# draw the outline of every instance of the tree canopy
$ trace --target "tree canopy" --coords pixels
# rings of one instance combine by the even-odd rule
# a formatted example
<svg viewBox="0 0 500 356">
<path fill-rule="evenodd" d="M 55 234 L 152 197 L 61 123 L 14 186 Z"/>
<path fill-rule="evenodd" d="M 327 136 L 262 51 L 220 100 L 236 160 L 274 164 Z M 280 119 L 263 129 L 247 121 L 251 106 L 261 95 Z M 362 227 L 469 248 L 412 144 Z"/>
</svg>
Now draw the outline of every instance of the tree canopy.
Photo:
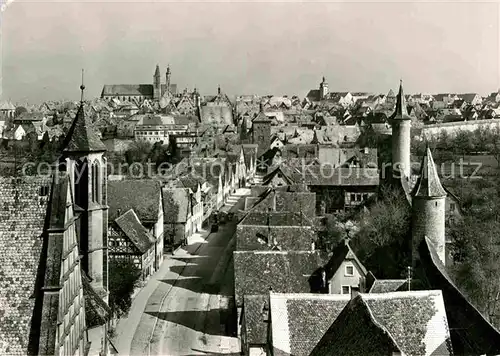
<svg viewBox="0 0 500 356">
<path fill-rule="evenodd" d="M 110 291 L 109 300 L 109 305 L 114 314 L 119 317 L 128 313 L 132 303 L 132 295 L 136 287 L 138 287 L 138 283 L 141 276 L 141 271 L 134 263 L 132 259 L 127 258 L 123 259 L 109 259 L 109 293 Z"/>
</svg>

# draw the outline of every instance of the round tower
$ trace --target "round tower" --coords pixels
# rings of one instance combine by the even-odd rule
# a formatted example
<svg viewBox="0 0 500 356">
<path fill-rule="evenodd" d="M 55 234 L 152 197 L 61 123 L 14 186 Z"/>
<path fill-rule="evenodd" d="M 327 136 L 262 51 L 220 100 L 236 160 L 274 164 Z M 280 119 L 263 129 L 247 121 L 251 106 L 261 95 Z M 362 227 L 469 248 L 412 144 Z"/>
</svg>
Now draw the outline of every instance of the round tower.
<svg viewBox="0 0 500 356">
<path fill-rule="evenodd" d="M 397 177 L 403 175 L 408 179 L 411 175 L 411 154 L 410 150 L 411 136 L 411 118 L 408 114 L 402 86 L 402 81 L 400 85 L 395 111 L 389 119 L 392 126 L 392 168 L 393 174 Z"/>
<path fill-rule="evenodd" d="M 427 148 L 426 153 L 423 157 L 420 176 L 413 192 L 412 207 L 412 264 L 414 268 L 419 260 L 418 249 L 423 240 L 427 237 L 433 244 L 436 252 L 444 266 L 445 264 L 446 249 L 445 244 L 445 203 L 447 194 L 440 182 L 430 149 Z"/>
</svg>

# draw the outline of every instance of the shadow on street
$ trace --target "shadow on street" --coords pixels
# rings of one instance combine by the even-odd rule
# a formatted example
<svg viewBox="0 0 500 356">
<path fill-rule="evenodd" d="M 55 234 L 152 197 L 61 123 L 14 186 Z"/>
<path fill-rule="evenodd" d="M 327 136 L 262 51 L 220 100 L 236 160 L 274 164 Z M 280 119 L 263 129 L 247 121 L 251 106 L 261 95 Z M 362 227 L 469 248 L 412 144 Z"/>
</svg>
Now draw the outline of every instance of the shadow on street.
<svg viewBox="0 0 500 356">
<path fill-rule="evenodd" d="M 219 320 L 221 315 L 226 310 L 220 309 L 214 309 L 207 311 L 186 311 L 164 312 L 145 312 L 159 319 L 181 325 L 196 331 L 201 332 L 207 335 L 220 336 L 225 336 L 221 329 Z M 205 320 L 205 323 L 200 323 L 199 320 Z"/>
</svg>

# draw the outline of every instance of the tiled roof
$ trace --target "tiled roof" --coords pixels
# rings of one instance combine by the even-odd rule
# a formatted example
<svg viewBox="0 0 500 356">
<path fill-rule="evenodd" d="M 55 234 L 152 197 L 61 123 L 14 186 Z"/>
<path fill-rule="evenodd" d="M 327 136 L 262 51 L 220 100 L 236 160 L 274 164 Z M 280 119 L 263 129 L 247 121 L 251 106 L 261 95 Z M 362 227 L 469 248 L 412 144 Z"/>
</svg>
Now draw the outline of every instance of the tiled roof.
<svg viewBox="0 0 500 356">
<path fill-rule="evenodd" d="M 350 300 L 350 295 L 301 294 L 286 294 L 270 293 L 270 305 L 272 325 L 272 347 L 275 355 L 283 355 L 308 356 Z"/>
<path fill-rule="evenodd" d="M 85 303 L 85 317 L 86 327 L 91 328 L 105 324 L 106 322 L 110 320 L 112 313 L 109 307 L 92 287 L 90 283 L 89 278 L 83 271 L 82 273 L 82 279 L 83 291 Z"/>
<path fill-rule="evenodd" d="M 468 103 L 470 103 L 479 95 L 475 93 L 466 93 L 464 94 L 457 94 L 458 97 L 464 101 Z"/>
<path fill-rule="evenodd" d="M 241 305 L 243 301 L 243 295 L 249 295 L 264 294 L 268 292 L 270 287 L 274 292 L 291 293 L 301 293 L 310 292 L 309 278 L 325 261 L 325 256 L 318 251 L 235 251 L 233 255 L 234 259 L 235 287 L 236 304 Z"/>
<path fill-rule="evenodd" d="M 270 250 L 275 244 L 284 251 L 306 251 L 311 249 L 312 242 L 316 240 L 316 235 L 315 231 L 307 227 L 298 227 L 276 226 L 269 227 L 265 226 L 238 226 L 236 234 L 236 249 L 240 251 Z"/>
<path fill-rule="evenodd" d="M 163 199 L 164 219 L 164 223 L 185 223 L 188 219 L 188 217 L 191 213 L 190 208 L 191 210 L 190 189 L 188 188 L 163 188 L 162 191 Z"/>
<path fill-rule="evenodd" d="M 65 139 L 63 146 L 65 152 L 101 152 L 106 151 L 106 147 L 102 142 L 94 129 L 89 117 L 84 114 L 83 104 L 81 104 L 69 130 Z"/>
<path fill-rule="evenodd" d="M 115 220 L 123 212 L 133 209 L 139 218 L 142 224 L 157 221 L 159 213 L 159 205 L 161 193 L 161 185 L 158 181 L 152 180 L 125 180 L 121 181 L 108 181 L 108 191 L 109 219 L 111 221 Z"/>
<path fill-rule="evenodd" d="M 0 104 L 0 111 L 4 110 L 5 111 L 15 110 L 16 109 L 14 105 L 10 102 L 3 102 L 1 103 Z"/>
<path fill-rule="evenodd" d="M 315 215 L 316 203 L 316 193 L 306 192 L 294 192 L 282 191 L 274 189 L 270 189 L 260 196 L 259 200 L 255 201 L 253 206 L 251 207 L 253 212 L 268 212 L 270 207 L 274 212 L 303 212 L 306 216 L 311 217 Z"/>
<path fill-rule="evenodd" d="M 447 315 L 454 352 L 458 355 L 472 354 L 475 355 L 484 355 L 482 354 L 495 355 L 500 354 L 500 332 L 486 320 L 484 316 L 477 309 L 458 288 L 450 277 L 435 250 L 431 241 L 426 237 L 419 247 L 419 253 L 421 261 L 421 271 L 416 271 L 416 275 L 423 274 L 425 282 L 425 287 L 429 289 L 438 289 L 442 291 L 445 303 Z"/>
<path fill-rule="evenodd" d="M 248 225 L 275 226 L 311 226 L 310 220 L 300 212 L 296 212 L 292 213 L 288 212 L 263 212 L 255 211 L 257 212 L 250 211 L 246 215 L 239 223 L 240 226 Z"/>
<path fill-rule="evenodd" d="M 375 280 L 372 286 L 369 291 L 369 293 L 382 293 L 395 292 L 399 290 L 408 281 L 404 279 L 396 279 L 392 280 L 388 279 L 390 280 Z"/>
<path fill-rule="evenodd" d="M 303 182 L 308 185 L 348 186 L 379 186 L 379 173 L 377 168 L 356 168 L 352 167 L 348 168 L 334 168 L 330 166 L 313 165 L 309 165 L 304 167 L 301 173 L 295 174 L 292 179 L 297 183 Z"/>
<path fill-rule="evenodd" d="M 209 123 L 223 125 L 230 125 L 233 123 L 232 110 L 230 106 L 224 105 L 205 105 L 201 107 L 201 121 L 205 123 Z"/>
<path fill-rule="evenodd" d="M 130 209 L 122 215 L 115 220 L 115 222 L 141 253 L 145 253 L 155 242 L 154 238 L 141 223 L 138 218 L 134 211 Z"/>
<path fill-rule="evenodd" d="M 376 148 L 368 148 L 364 149 L 356 148 L 344 148 L 324 146 L 320 146 L 318 152 L 318 161 L 322 164 L 327 164 L 336 167 L 347 165 L 351 163 L 357 162 L 360 167 L 378 167 L 378 152 Z"/>
<path fill-rule="evenodd" d="M 21 178 L 0 178 L 0 355 L 26 355 L 28 351 L 28 346 L 32 319 L 35 303 L 36 278 L 38 273 L 43 241 L 42 237 L 50 194 L 40 196 L 40 187 L 51 187 L 51 180 L 37 177 L 25 177 Z"/>
<path fill-rule="evenodd" d="M 244 298 L 243 311 L 245 320 L 246 338 L 248 344 L 267 344 L 268 322 L 264 320 L 263 310 L 265 309 L 269 310 L 269 295 L 246 295 Z"/>
<path fill-rule="evenodd" d="M 130 95 L 135 96 L 153 96 L 154 88 L 152 84 L 116 84 L 112 85 L 104 85 L 102 92 L 102 96 L 126 96 Z"/>
<path fill-rule="evenodd" d="M 427 147 L 426 152 L 423 158 L 421 166 L 421 173 L 413 192 L 413 196 L 428 197 L 445 197 L 447 194 L 443 188 L 440 181 L 432 156 L 432 154 L 429 147 Z"/>
<path fill-rule="evenodd" d="M 377 294 L 360 294 L 355 298 L 351 300 L 314 349 L 310 356 L 331 355 L 330 350 L 336 350 L 343 355 L 366 355 L 376 350 L 380 352 L 384 348 L 390 352 L 397 351 L 407 356 L 437 355 L 444 356 L 453 354 L 443 298 L 440 291 L 413 291 Z"/>
</svg>

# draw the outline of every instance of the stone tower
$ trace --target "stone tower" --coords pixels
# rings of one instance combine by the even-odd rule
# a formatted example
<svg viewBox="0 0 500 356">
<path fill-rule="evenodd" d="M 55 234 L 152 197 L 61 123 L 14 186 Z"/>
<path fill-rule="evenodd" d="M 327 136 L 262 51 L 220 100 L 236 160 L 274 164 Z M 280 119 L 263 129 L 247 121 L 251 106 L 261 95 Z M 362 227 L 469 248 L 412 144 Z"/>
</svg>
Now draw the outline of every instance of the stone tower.
<svg viewBox="0 0 500 356">
<path fill-rule="evenodd" d="M 327 96 L 329 91 L 328 84 L 326 81 L 325 77 L 323 77 L 319 87 L 320 99 L 321 100 L 325 99 Z"/>
<path fill-rule="evenodd" d="M 271 142 L 271 120 L 264 114 L 262 102 L 260 106 L 260 111 L 256 118 L 252 122 L 252 143 L 258 145 L 258 154 L 259 156 L 263 153 L 269 150 Z"/>
<path fill-rule="evenodd" d="M 153 99 L 158 100 L 160 99 L 162 95 L 161 90 L 161 77 L 160 72 L 159 65 L 157 65 L 156 68 L 154 75 L 153 86 Z"/>
<path fill-rule="evenodd" d="M 396 101 L 396 107 L 394 112 L 389 119 L 392 126 L 392 171 L 393 177 L 400 177 L 404 175 L 408 180 L 411 175 L 411 161 L 410 163 L 411 118 L 408 114 L 401 81 L 398 95 Z"/>
<path fill-rule="evenodd" d="M 441 261 L 445 265 L 445 203 L 447 194 L 441 184 L 429 147 L 428 146 L 422 161 L 420 176 L 414 189 L 412 203 L 412 264 L 414 268 L 419 261 L 418 252 L 418 247 L 425 237 L 429 238 L 432 242 Z"/>
<path fill-rule="evenodd" d="M 166 76 L 166 83 L 165 90 L 167 93 L 171 93 L 170 87 L 171 83 L 171 72 L 169 64 L 167 67 Z"/>
<path fill-rule="evenodd" d="M 85 87 L 81 84 L 82 100 L 79 108 L 65 139 L 62 157 L 64 166 L 70 178 L 75 207 L 75 211 L 79 216 L 77 226 L 82 264 L 83 269 L 91 279 L 91 285 L 107 304 L 108 294 L 108 268 L 107 243 L 108 217 L 107 194 L 107 174 L 106 170 L 107 161 L 104 155 L 106 148 L 93 128 L 91 121 L 85 114 L 83 100 L 83 91 Z"/>
</svg>

